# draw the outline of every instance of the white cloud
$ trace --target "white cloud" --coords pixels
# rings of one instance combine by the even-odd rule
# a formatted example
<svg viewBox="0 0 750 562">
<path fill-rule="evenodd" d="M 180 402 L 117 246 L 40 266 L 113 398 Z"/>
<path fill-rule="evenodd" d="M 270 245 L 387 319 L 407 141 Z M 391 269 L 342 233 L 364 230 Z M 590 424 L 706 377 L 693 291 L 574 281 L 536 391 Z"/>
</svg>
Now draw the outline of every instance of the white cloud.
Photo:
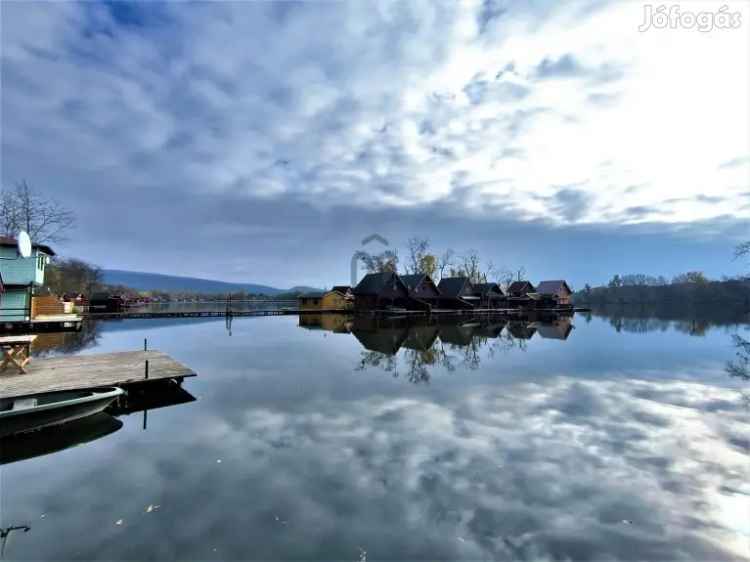
<svg viewBox="0 0 750 562">
<path fill-rule="evenodd" d="M 165 4 L 159 18 L 141 25 L 124 25 L 104 6 L 89 4 L 12 3 L 3 5 L 3 168 L 6 181 L 25 175 L 24 164 L 5 155 L 25 153 L 36 166 L 67 170 L 59 184 L 73 184 L 90 173 L 106 171 L 118 187 L 170 189 L 183 193 L 230 193 L 251 198 L 299 200 L 323 208 L 338 204 L 400 208 L 447 202 L 483 215 L 511 210 L 519 220 L 542 219 L 560 223 L 685 223 L 728 215 L 748 220 L 750 208 L 740 205 L 741 194 L 750 190 L 747 165 L 721 166 L 748 157 L 748 5 L 729 4 L 744 15 L 741 29 L 636 31 L 643 18 L 640 3 L 602 4 L 586 12 L 584 3 L 534 11 L 510 6 L 498 16 L 482 23 L 483 3 L 425 4 L 289 4 L 212 3 L 203 5 Z M 685 4 L 684 10 L 715 10 L 715 3 Z"/>
</svg>

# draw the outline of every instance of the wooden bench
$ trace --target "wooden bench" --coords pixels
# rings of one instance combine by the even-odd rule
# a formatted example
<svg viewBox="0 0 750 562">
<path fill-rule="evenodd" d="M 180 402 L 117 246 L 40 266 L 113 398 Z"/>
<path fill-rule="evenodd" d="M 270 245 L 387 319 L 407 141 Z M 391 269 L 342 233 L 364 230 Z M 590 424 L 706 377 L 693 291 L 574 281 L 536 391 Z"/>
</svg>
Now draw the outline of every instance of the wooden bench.
<svg viewBox="0 0 750 562">
<path fill-rule="evenodd" d="M 36 335 L 21 335 L 19 336 L 10 336 L 0 337 L 0 348 L 2 348 L 3 360 L 0 366 L 0 372 L 4 371 L 9 365 L 13 365 L 19 373 L 26 373 L 25 366 L 31 361 L 30 352 L 30 346 L 37 337 Z"/>
</svg>

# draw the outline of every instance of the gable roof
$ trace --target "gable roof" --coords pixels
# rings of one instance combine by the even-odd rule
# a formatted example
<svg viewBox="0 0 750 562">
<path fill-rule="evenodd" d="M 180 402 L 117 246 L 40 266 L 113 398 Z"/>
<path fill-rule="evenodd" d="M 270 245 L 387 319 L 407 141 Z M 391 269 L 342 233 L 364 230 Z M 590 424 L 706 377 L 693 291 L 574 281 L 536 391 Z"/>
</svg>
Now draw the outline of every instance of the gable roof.
<svg viewBox="0 0 750 562">
<path fill-rule="evenodd" d="M 408 289 L 396 274 L 392 272 L 383 272 L 381 273 L 372 273 L 365 275 L 353 290 L 354 295 L 376 295 L 381 293 L 392 282 L 395 276 L 395 282 L 400 285 L 405 289 Z"/>
<path fill-rule="evenodd" d="M 422 281 L 427 274 L 411 274 L 409 275 L 401 275 L 400 277 L 402 281 L 407 287 L 410 290 L 414 290 Z"/>
<path fill-rule="evenodd" d="M 346 295 L 347 292 L 351 291 L 351 287 L 347 285 L 336 285 L 331 288 L 331 291 L 336 292 L 342 293 L 342 294 Z"/>
<path fill-rule="evenodd" d="M 326 293 L 322 292 L 309 292 L 307 293 L 299 294 L 298 299 L 309 298 L 317 298 L 319 299 L 323 297 Z"/>
<path fill-rule="evenodd" d="M 0 246 L 4 246 L 6 247 L 10 246 L 17 247 L 17 241 L 14 237 L 0 236 Z M 43 244 L 39 244 L 33 243 L 31 247 L 41 251 L 48 255 L 52 256 L 56 255 L 54 251 L 48 246 Z"/>
<path fill-rule="evenodd" d="M 473 286 L 476 292 L 482 296 L 486 296 L 490 292 L 494 293 L 498 296 L 503 296 L 504 294 L 502 290 L 498 284 L 490 282 L 491 283 L 486 283 L 474 284 Z"/>
<path fill-rule="evenodd" d="M 544 281 L 540 282 L 536 289 L 536 292 L 542 294 L 557 294 L 561 292 L 565 289 L 570 293 L 573 292 L 564 280 L 552 280 L 550 281 Z"/>
<path fill-rule="evenodd" d="M 423 282 L 425 279 L 429 280 L 429 284 L 434 287 L 437 292 L 440 293 L 439 289 L 435 284 L 431 277 L 426 274 L 418 274 L 404 275 L 400 276 L 401 280 L 408 289 L 411 292 L 415 291 Z"/>
<path fill-rule="evenodd" d="M 528 281 L 514 281 L 508 288 L 508 293 L 516 293 L 525 291 L 528 292 L 534 292 L 534 288 L 532 284 Z"/>
<path fill-rule="evenodd" d="M 451 277 L 447 278 L 443 278 L 438 285 L 438 289 L 444 296 L 453 297 L 458 297 L 461 293 L 466 285 L 466 284 L 470 282 L 468 277 Z"/>
</svg>

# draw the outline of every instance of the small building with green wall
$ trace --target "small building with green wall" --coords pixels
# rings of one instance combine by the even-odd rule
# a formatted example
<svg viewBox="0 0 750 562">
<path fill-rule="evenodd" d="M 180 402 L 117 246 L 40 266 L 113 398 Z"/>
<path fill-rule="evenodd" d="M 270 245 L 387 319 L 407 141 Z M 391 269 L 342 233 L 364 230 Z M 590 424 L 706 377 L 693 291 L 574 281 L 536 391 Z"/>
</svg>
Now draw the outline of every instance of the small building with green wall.
<svg viewBox="0 0 750 562">
<path fill-rule="evenodd" d="M 31 305 L 34 288 L 43 285 L 45 268 L 50 257 L 55 255 L 54 251 L 48 246 L 41 244 L 32 244 L 32 251 L 30 257 L 24 258 L 19 255 L 17 241 L 13 238 L 0 236 L 0 274 L 3 290 L 0 294 L 0 324 L 16 322 L 27 322 L 31 320 Z"/>
</svg>

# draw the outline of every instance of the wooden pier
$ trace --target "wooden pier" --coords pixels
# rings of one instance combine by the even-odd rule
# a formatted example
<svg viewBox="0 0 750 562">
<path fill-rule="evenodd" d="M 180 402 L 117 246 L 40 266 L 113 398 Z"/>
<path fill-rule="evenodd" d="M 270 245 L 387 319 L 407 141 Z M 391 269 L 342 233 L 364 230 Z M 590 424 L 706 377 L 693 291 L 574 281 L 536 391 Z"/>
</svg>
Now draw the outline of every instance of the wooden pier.
<svg viewBox="0 0 750 562">
<path fill-rule="evenodd" d="M 68 356 L 45 359 L 33 359 L 26 368 L 27 374 L 0 374 L 0 398 L 27 396 L 47 392 L 67 390 L 79 390 L 107 386 L 126 386 L 134 384 L 196 376 L 193 371 L 160 351 L 137 351 L 101 354 Z"/>
</svg>

